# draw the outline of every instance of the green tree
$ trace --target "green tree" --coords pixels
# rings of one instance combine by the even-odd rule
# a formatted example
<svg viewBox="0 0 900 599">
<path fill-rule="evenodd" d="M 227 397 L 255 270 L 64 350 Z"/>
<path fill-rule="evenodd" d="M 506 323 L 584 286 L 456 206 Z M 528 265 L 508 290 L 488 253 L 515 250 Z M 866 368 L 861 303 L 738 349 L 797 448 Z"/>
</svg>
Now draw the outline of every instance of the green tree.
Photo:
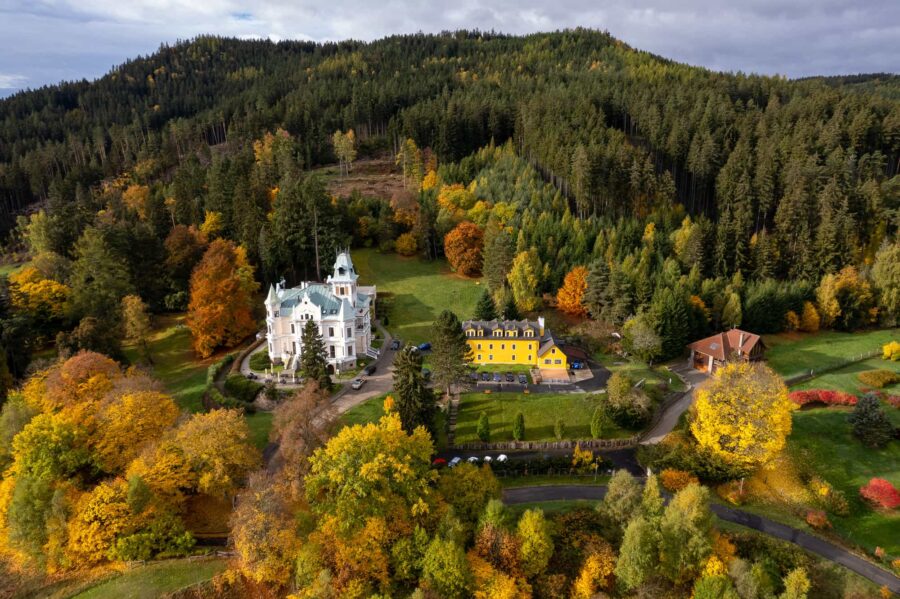
<svg viewBox="0 0 900 599">
<path fill-rule="evenodd" d="M 473 586 L 473 578 L 467 562 L 464 549 L 458 544 L 450 540 L 435 538 L 429 545 L 425 553 L 422 563 L 422 578 L 425 584 L 440 597 L 448 599 L 465 599 L 471 596 L 471 590 Z"/>
<path fill-rule="evenodd" d="M 487 287 L 483 292 L 476 306 L 474 320 L 489 321 L 497 318 L 497 310 L 493 299 Z"/>
<path fill-rule="evenodd" d="M 586 281 L 587 283 L 587 288 L 584 295 L 583 302 L 592 317 L 596 319 L 608 313 L 613 301 L 609 293 L 610 271 L 608 264 L 604 258 L 600 258 L 590 264 Z"/>
<path fill-rule="evenodd" d="M 661 353 L 663 357 L 670 358 L 681 354 L 688 340 L 689 324 L 687 305 L 687 299 L 683 294 L 664 287 L 655 295 L 651 308 L 651 320 L 656 323 L 656 329 L 661 339 Z"/>
<path fill-rule="evenodd" d="M 517 308 L 523 312 L 528 312 L 538 309 L 541 304 L 541 299 L 538 293 L 540 287 L 542 268 L 539 256 L 535 247 L 527 251 L 519 253 L 515 258 L 508 276 L 508 279 Z"/>
<path fill-rule="evenodd" d="M 152 358 L 150 354 L 148 339 L 151 329 L 150 318 L 147 305 L 137 295 L 127 295 L 122 300 L 122 312 L 124 333 L 126 339 L 136 344 L 143 356 L 148 362 L 152 363 Z"/>
<path fill-rule="evenodd" d="M 457 316 L 451 310 L 444 310 L 432 326 L 433 338 L 432 352 L 430 356 L 430 361 L 434 372 L 433 376 L 436 384 L 445 389 L 447 396 L 451 393 L 453 385 L 457 384 L 465 378 L 468 371 L 468 366 L 473 358 L 471 349 L 467 342 L 465 333 Z"/>
<path fill-rule="evenodd" d="M 514 440 L 519 441 L 524 440 L 525 434 L 525 420 L 523 412 L 517 412 L 513 425 L 512 433 Z"/>
<path fill-rule="evenodd" d="M 785 589 L 783 593 L 779 595 L 779 599 L 806 599 L 809 591 L 811 587 L 810 582 L 805 570 L 802 568 L 797 568 L 789 572 L 784 579 L 784 585 Z"/>
<path fill-rule="evenodd" d="M 660 522 L 660 565 L 662 574 L 675 583 L 679 584 L 692 579 L 700 572 L 712 550 L 711 536 L 712 524 L 712 516 L 708 504 L 708 491 L 703 487 L 692 483 L 677 493 L 667 506 Z"/>
<path fill-rule="evenodd" d="M 108 323 L 118 323 L 120 314 L 120 300 L 132 290 L 130 277 L 125 261 L 114 255 L 100 230 L 92 227 L 85 230 L 74 246 L 75 259 L 73 263 L 70 284 L 72 289 L 71 302 L 74 314 L 79 318 L 91 316 Z"/>
<path fill-rule="evenodd" d="M 650 522 L 656 524 L 662 516 L 664 509 L 664 501 L 661 495 L 658 479 L 656 475 L 651 474 L 647 479 L 643 487 L 640 509 L 640 514 Z"/>
<path fill-rule="evenodd" d="M 617 536 L 619 536 L 640 506 L 642 490 L 640 485 L 627 470 L 621 469 L 615 472 L 609 481 L 606 494 L 597 507 L 598 512 L 617 530 Z"/>
<path fill-rule="evenodd" d="M 488 504 L 493 500 L 500 500 L 501 485 L 488 465 L 480 467 L 467 463 L 463 463 L 454 468 L 444 470 L 438 483 L 438 489 L 448 504 L 452 506 L 455 514 L 460 520 L 467 533 L 471 532 Z"/>
<path fill-rule="evenodd" d="M 886 446 L 894 437 L 894 428 L 890 420 L 882 408 L 877 397 L 871 394 L 867 394 L 859 399 L 853 411 L 847 418 L 852 427 L 853 434 L 865 445 L 872 448 L 880 448 Z"/>
<path fill-rule="evenodd" d="M 519 541 L 519 558 L 523 574 L 527 577 L 536 577 L 544 572 L 553 554 L 554 547 L 549 524 L 544 517 L 543 511 L 539 509 L 525 510 L 520 518 L 517 527 L 517 534 Z"/>
<path fill-rule="evenodd" d="M 396 398 L 396 405 L 404 430 L 411 433 L 417 426 L 425 426 L 427 430 L 432 430 L 434 421 L 435 401 L 433 392 L 427 387 L 422 370 L 422 355 L 415 346 L 405 346 L 396 356 L 394 364 L 393 385 Z"/>
<path fill-rule="evenodd" d="M 692 599 L 741 599 L 729 577 L 724 575 L 716 575 L 712 576 L 704 576 L 695 582 L 692 593 Z"/>
<path fill-rule="evenodd" d="M 663 340 L 650 323 L 647 315 L 643 313 L 628 320 L 624 326 L 624 345 L 637 357 L 651 365 L 654 359 L 663 353 Z"/>
<path fill-rule="evenodd" d="M 884 242 L 876 255 L 872 270 L 872 279 L 878 294 L 878 302 L 881 316 L 887 326 L 892 326 L 896 325 L 900 316 L 900 240 L 892 243 Z"/>
<path fill-rule="evenodd" d="M 657 523 L 652 523 L 643 517 L 639 516 L 630 520 L 625 529 L 616 565 L 615 574 L 618 581 L 626 589 L 631 590 L 639 587 L 656 574 L 659 566 L 659 547 L 660 541 Z"/>
<path fill-rule="evenodd" d="M 486 412 L 482 411 L 479 417 L 477 425 L 477 435 L 479 439 L 483 442 L 489 442 L 490 438 L 490 426 L 488 416 Z"/>
<path fill-rule="evenodd" d="M 515 254 L 515 250 L 512 238 L 508 230 L 500 224 L 492 217 L 488 222 L 485 230 L 483 256 L 483 272 L 487 288 L 491 293 L 495 293 L 506 284 L 507 279 Z"/>
<path fill-rule="evenodd" d="M 301 355 L 299 361 L 299 373 L 304 379 L 318 381 L 319 387 L 327 391 L 331 389 L 332 382 L 327 370 L 328 366 L 324 341 L 320 333 L 318 324 L 314 320 L 309 320 L 305 324 L 301 334 Z"/>
<path fill-rule="evenodd" d="M 591 436 L 595 439 L 602 439 L 606 418 L 604 410 L 600 407 L 596 407 L 593 413 L 590 423 Z"/>
</svg>

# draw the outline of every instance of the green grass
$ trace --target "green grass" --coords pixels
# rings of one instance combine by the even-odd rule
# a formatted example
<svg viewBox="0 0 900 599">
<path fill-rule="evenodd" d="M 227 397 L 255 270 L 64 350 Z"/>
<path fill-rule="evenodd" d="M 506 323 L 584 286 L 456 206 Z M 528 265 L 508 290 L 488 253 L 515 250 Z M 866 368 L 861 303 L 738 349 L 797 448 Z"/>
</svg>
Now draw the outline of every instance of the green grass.
<svg viewBox="0 0 900 599">
<path fill-rule="evenodd" d="M 256 447 L 262 450 L 269 443 L 269 433 L 272 427 L 273 414 L 270 412 L 257 412 L 246 416 L 247 423 L 250 430 L 251 440 Z"/>
<path fill-rule="evenodd" d="M 338 429 L 345 426 L 362 425 L 378 422 L 384 414 L 383 404 L 385 397 L 391 393 L 387 393 L 366 400 L 342 414 L 338 420 Z M 442 411 L 438 411 L 435 419 L 436 437 L 434 441 L 436 450 L 441 451 L 447 447 L 447 439 L 445 421 L 446 416 Z"/>
<path fill-rule="evenodd" d="M 208 580 L 226 568 L 225 560 L 211 559 L 209 560 L 173 560 L 141 567 L 130 570 L 109 580 L 75 595 L 73 599 L 116 599 L 120 598 L 139 599 L 152 599 L 192 584 Z"/>
<path fill-rule="evenodd" d="M 603 395 L 542 393 L 527 394 L 503 392 L 499 393 L 471 393 L 462 395 L 457 418 L 456 443 L 477 442 L 477 422 L 483 410 L 488 414 L 492 442 L 512 441 L 512 427 L 517 413 L 522 411 L 525 421 L 525 441 L 555 441 L 554 430 L 556 418 L 561 418 L 565 426 L 565 439 L 590 439 L 590 421 L 595 409 L 603 400 Z M 629 437 L 634 432 L 616 428 L 604 432 L 604 438 L 616 438 Z"/>
<path fill-rule="evenodd" d="M 804 373 L 812 369 L 818 370 L 836 365 L 856 356 L 880 349 L 883 345 L 892 340 L 900 339 L 900 329 L 887 329 L 886 330 L 866 331 L 851 333 L 829 331 L 812 334 L 795 333 L 764 336 L 764 342 L 768 348 L 766 358 L 769 366 L 784 377 L 788 377 Z"/>
<path fill-rule="evenodd" d="M 206 383 L 207 367 L 223 356 L 219 355 L 204 360 L 197 357 L 191 348 L 190 332 L 184 324 L 184 315 L 157 317 L 150 343 L 150 354 L 153 361 L 152 371 L 155 377 L 161 381 L 167 390 L 181 407 L 191 412 L 202 411 L 202 399 Z M 127 346 L 123 349 L 131 363 L 140 363 L 139 354 L 135 346 Z"/>
<path fill-rule="evenodd" d="M 876 357 L 849 365 L 839 369 L 828 372 L 809 380 L 804 381 L 793 386 L 792 389 L 832 389 L 854 394 L 861 394 L 866 386 L 859 381 L 858 374 L 865 371 L 881 369 L 891 370 L 900 373 L 900 362 L 894 362 Z M 883 388 L 886 393 L 900 393 L 900 385 L 894 385 Z"/>
<path fill-rule="evenodd" d="M 406 343 L 420 343 L 431 340 L 431 325 L 443 309 L 452 309 L 461 320 L 471 318 L 483 288 L 478 281 L 455 275 L 444 260 L 428 261 L 417 258 L 404 258 L 394 254 L 382 254 L 370 249 L 354 250 L 353 260 L 363 285 L 377 285 L 376 313 L 380 315 L 379 303 L 390 305 L 388 314 L 389 320 L 387 328 Z"/>
<path fill-rule="evenodd" d="M 900 442 L 894 441 L 881 450 L 868 449 L 852 436 L 850 426 L 846 420 L 850 408 L 822 408 L 795 412 L 793 418 L 793 430 L 787 446 L 798 464 L 806 464 L 819 475 L 845 494 L 850 504 L 851 514 L 846 517 L 830 516 L 835 532 L 842 537 L 871 551 L 880 545 L 892 556 L 900 555 L 900 511 L 889 515 L 871 509 L 860 499 L 858 490 L 873 477 L 882 477 L 900 488 Z M 895 426 L 900 425 L 900 410 L 885 406 Z"/>
<path fill-rule="evenodd" d="M 512 488 L 538 486 L 581 485 L 606 485 L 609 481 L 610 477 L 602 474 L 595 475 L 591 474 L 587 475 L 566 475 L 545 475 L 523 476 L 497 476 L 500 483 L 503 488 Z"/>
<path fill-rule="evenodd" d="M 635 358 L 624 358 L 615 355 L 599 353 L 594 358 L 612 373 L 619 372 L 626 374 L 636 383 L 643 379 L 647 387 L 658 387 L 666 383 L 674 391 L 683 391 L 686 387 L 677 376 L 660 366 L 649 367 L 646 363 Z"/>
</svg>

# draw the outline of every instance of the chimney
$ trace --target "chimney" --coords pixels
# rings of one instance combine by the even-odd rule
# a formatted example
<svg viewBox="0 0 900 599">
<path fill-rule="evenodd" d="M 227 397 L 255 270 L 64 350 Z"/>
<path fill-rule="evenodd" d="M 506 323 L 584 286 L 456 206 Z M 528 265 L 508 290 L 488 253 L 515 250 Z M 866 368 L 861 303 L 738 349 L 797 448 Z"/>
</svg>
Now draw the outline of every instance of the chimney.
<svg viewBox="0 0 900 599">
<path fill-rule="evenodd" d="M 739 339 L 738 352 L 737 352 L 739 356 L 743 354 L 743 350 L 742 352 L 744 341 L 744 332 L 741 331 L 739 334 Z"/>
<path fill-rule="evenodd" d="M 543 337 L 545 330 L 545 321 L 543 316 L 539 316 L 541 317 L 538 317 L 539 335 Z"/>
</svg>

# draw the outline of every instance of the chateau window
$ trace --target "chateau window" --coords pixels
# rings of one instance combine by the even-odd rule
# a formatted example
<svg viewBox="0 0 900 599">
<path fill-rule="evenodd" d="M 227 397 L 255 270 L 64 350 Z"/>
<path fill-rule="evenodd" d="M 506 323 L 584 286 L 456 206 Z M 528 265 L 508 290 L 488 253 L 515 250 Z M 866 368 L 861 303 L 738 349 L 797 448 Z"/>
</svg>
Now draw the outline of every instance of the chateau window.
<svg viewBox="0 0 900 599">
<path fill-rule="evenodd" d="M 329 327 L 328 329 L 328 333 L 329 337 L 334 337 L 334 329 L 333 327 Z"/>
<path fill-rule="evenodd" d="M 530 364 L 532 360 L 532 356 L 530 355 L 528 355 L 528 361 Z"/>
<path fill-rule="evenodd" d="M 352 330 L 349 326 L 346 330 L 347 332 L 347 336 L 348 338 L 352 337 Z"/>
<path fill-rule="evenodd" d="M 483 336 L 483 330 L 479 329 L 477 334 L 479 335 L 477 336 Z"/>
<path fill-rule="evenodd" d="M 279 316 L 279 311 L 277 310 L 274 311 L 274 316 L 277 317 Z"/>
<path fill-rule="evenodd" d="M 544 363 L 547 364 L 551 364 L 551 359 L 545 359 Z"/>
<path fill-rule="evenodd" d="M 489 361 L 493 361 L 493 355 L 489 355 L 488 359 Z"/>
<path fill-rule="evenodd" d="M 466 335 L 469 337 L 473 337 L 474 335 L 474 331 L 470 329 L 466 331 Z"/>
<path fill-rule="evenodd" d="M 335 346 L 331 345 L 333 346 L 329 346 L 330 353 L 330 357 L 333 358 L 335 358 Z"/>
<path fill-rule="evenodd" d="M 502 336 L 503 332 L 500 330 L 495 330 L 494 332 L 494 336 L 498 337 Z"/>
<path fill-rule="evenodd" d="M 482 344 L 478 343 L 477 345 L 477 349 L 480 350 L 482 349 Z"/>
<path fill-rule="evenodd" d="M 516 350 L 516 344 L 512 344 L 511 347 L 512 350 Z"/>
<path fill-rule="evenodd" d="M 295 327 L 294 323 L 291 323 L 291 334 L 295 334 Z"/>
<path fill-rule="evenodd" d="M 512 361 L 515 361 L 516 360 L 516 356 L 513 354 L 511 357 Z"/>
<path fill-rule="evenodd" d="M 267 331 L 270 335 L 272 332 L 272 328 L 271 324 L 268 324 L 267 327 Z"/>
<path fill-rule="evenodd" d="M 348 356 L 352 356 L 353 354 L 353 347 L 351 346 L 347 346 L 347 354 Z"/>
<path fill-rule="evenodd" d="M 533 335 L 533 331 L 529 329 L 525 331 L 525 336 L 528 337 L 532 337 Z"/>
<path fill-rule="evenodd" d="M 478 354 L 477 359 L 480 362 L 482 359 L 482 355 L 480 354 Z"/>
<path fill-rule="evenodd" d="M 561 364 L 561 359 L 557 359 L 553 362 L 556 364 Z"/>
<path fill-rule="evenodd" d="M 493 349 L 493 344 L 489 344 L 489 349 L 493 350 L 491 349 Z"/>
<path fill-rule="evenodd" d="M 501 344 L 501 350 L 505 350 L 505 344 Z"/>
</svg>

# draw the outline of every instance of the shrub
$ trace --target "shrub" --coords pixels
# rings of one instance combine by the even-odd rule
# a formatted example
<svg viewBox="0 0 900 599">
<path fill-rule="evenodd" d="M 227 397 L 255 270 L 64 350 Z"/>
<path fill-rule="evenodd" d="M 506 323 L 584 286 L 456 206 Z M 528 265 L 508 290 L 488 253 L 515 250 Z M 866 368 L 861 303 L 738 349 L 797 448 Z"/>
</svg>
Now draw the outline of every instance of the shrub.
<svg viewBox="0 0 900 599">
<path fill-rule="evenodd" d="M 785 316 L 785 330 L 790 331 L 797 331 L 800 327 L 800 318 L 797 313 L 792 310 L 788 310 Z"/>
<path fill-rule="evenodd" d="M 885 446 L 894 437 L 894 428 L 881 406 L 876 396 L 868 393 L 859 400 L 848 420 L 852 427 L 853 434 L 865 445 L 872 448 L 879 448 Z"/>
<path fill-rule="evenodd" d="M 525 426 L 524 415 L 522 412 L 518 412 L 514 421 L 512 433 L 514 440 L 519 441 L 523 441 L 525 434 Z"/>
<path fill-rule="evenodd" d="M 692 483 L 699 483 L 698 478 L 691 473 L 686 471 L 674 469 L 665 469 L 660 474 L 660 482 L 665 489 L 673 493 L 679 491 Z"/>
<path fill-rule="evenodd" d="M 860 488 L 860 496 L 875 506 L 886 509 L 893 509 L 900 506 L 900 493 L 888 480 L 881 478 L 872 478 L 867 484 Z"/>
<path fill-rule="evenodd" d="M 489 442 L 490 438 L 490 429 L 489 420 L 486 412 L 482 411 L 479 418 L 477 425 L 477 435 L 479 439 L 483 442 Z"/>
<path fill-rule="evenodd" d="M 605 414 L 602 408 L 597 407 L 592 415 L 592 418 L 590 424 L 591 435 L 593 439 L 600 439 L 602 438 L 605 421 Z"/>
<path fill-rule="evenodd" d="M 808 525 L 817 530 L 822 530 L 831 528 L 831 524 L 828 519 L 824 511 L 820 510 L 808 510 L 805 519 Z"/>
<path fill-rule="evenodd" d="M 271 366 L 271 361 L 267 351 L 259 351 L 251 355 L 249 362 L 250 368 L 257 371 L 263 371 Z"/>
<path fill-rule="evenodd" d="M 404 233 L 398 237 L 395 243 L 395 249 L 398 254 L 409 257 L 416 254 L 418 247 L 418 243 L 416 237 L 411 233 Z"/>
<path fill-rule="evenodd" d="M 555 422 L 554 431 L 555 436 L 557 440 L 563 440 L 565 433 L 564 423 L 561 418 L 557 418 Z"/>
<path fill-rule="evenodd" d="M 224 386 L 226 393 L 230 396 L 247 403 L 252 403 L 258 394 L 264 387 L 264 385 L 246 378 L 240 374 L 232 374 L 227 377 Z"/>
<path fill-rule="evenodd" d="M 900 374 L 894 372 L 889 370 L 880 369 L 861 372 L 857 375 L 860 382 L 868 386 L 880 389 L 900 382 Z"/>
<path fill-rule="evenodd" d="M 845 516 L 849 515 L 849 505 L 843 492 L 834 488 L 832 485 L 823 479 L 814 476 L 809 483 L 809 489 L 814 495 L 821 506 L 834 514 L 841 516 Z"/>
<path fill-rule="evenodd" d="M 886 360 L 896 361 L 900 361 L 900 342 L 896 341 L 892 341 L 882 346 L 883 353 L 882 357 Z"/>
<path fill-rule="evenodd" d="M 812 390 L 794 391 L 789 394 L 789 399 L 799 406 L 803 406 L 820 403 L 829 406 L 852 406 L 857 404 L 857 397 L 851 394 L 840 391 L 821 389 Z"/>
<path fill-rule="evenodd" d="M 717 494 L 724 500 L 734 505 L 742 505 L 743 502 L 746 496 L 746 491 L 742 491 L 740 481 L 729 481 L 718 486 L 716 489 Z"/>
<path fill-rule="evenodd" d="M 803 332 L 813 333 L 818 331 L 820 326 L 820 316 L 816 308 L 812 302 L 806 301 L 803 306 L 801 317 L 800 328 Z"/>
</svg>

